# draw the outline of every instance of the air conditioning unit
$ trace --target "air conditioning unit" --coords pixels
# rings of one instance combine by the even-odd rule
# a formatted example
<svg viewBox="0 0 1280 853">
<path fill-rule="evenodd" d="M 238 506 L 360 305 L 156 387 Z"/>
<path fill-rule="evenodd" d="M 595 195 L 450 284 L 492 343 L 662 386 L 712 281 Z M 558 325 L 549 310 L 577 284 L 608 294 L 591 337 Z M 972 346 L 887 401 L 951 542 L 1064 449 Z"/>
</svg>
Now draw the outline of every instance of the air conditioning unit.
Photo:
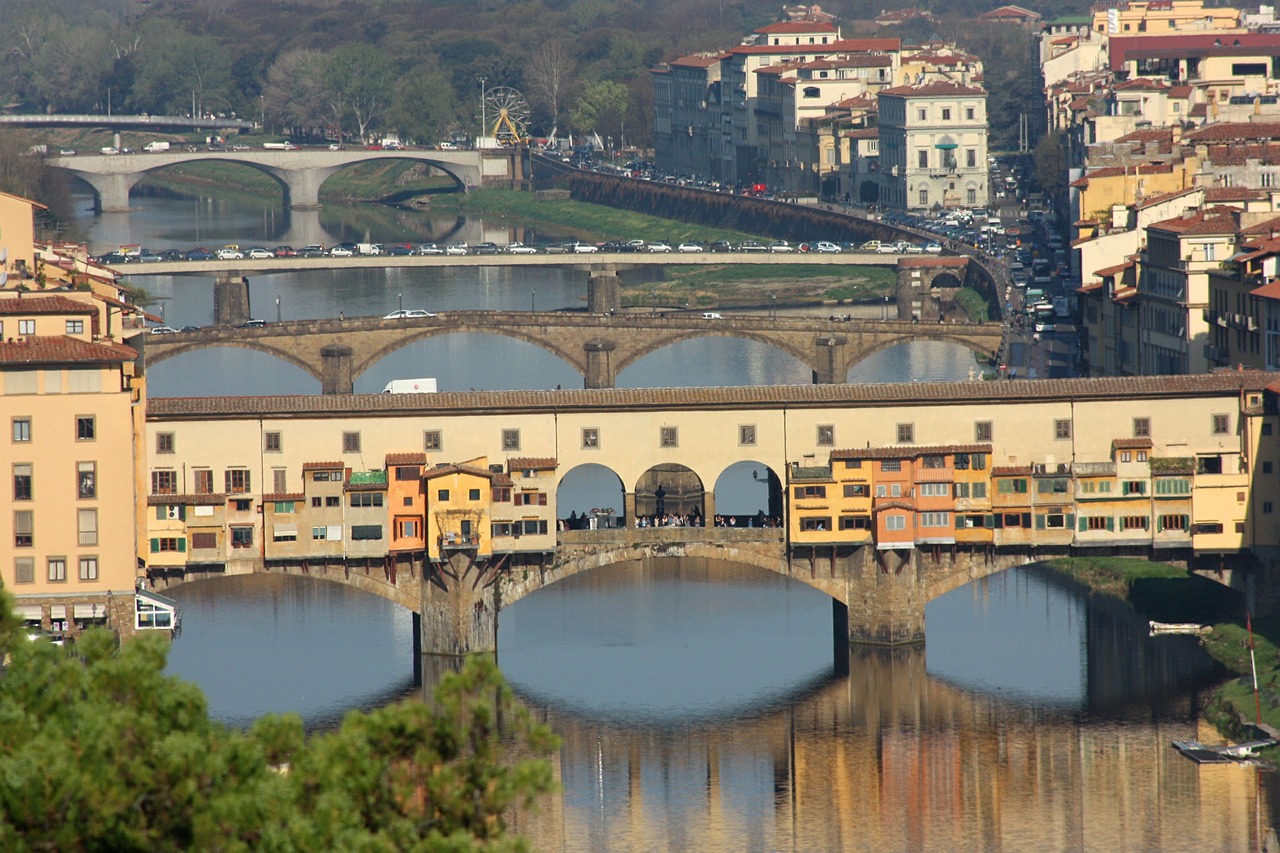
<svg viewBox="0 0 1280 853">
<path fill-rule="evenodd" d="M 168 505 L 166 508 L 166 516 L 168 520 L 182 520 L 182 507 L 175 505 Z"/>
</svg>

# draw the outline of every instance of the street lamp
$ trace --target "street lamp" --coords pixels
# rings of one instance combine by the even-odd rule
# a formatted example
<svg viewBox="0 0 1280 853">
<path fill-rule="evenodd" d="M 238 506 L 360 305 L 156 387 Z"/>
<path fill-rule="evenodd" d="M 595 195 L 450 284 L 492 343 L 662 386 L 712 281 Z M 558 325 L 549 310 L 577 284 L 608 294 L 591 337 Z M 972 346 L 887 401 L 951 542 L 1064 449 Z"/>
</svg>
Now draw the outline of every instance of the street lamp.
<svg viewBox="0 0 1280 853">
<path fill-rule="evenodd" d="M 770 291 L 769 295 L 770 301 L 770 318 L 776 320 L 776 293 Z"/>
<path fill-rule="evenodd" d="M 486 133 L 487 121 L 486 106 L 485 102 L 486 94 L 486 78 L 482 76 L 478 78 L 481 86 L 481 124 L 480 133 L 477 142 L 477 147 L 483 147 L 483 140 Z"/>
<path fill-rule="evenodd" d="M 398 304 L 399 310 L 403 311 L 403 303 L 402 292 L 398 292 Z"/>
<path fill-rule="evenodd" d="M 281 300 L 280 296 L 275 297 L 275 302 L 277 310 L 277 323 L 280 323 L 282 319 L 281 312 Z"/>
<path fill-rule="evenodd" d="M 530 285 L 531 303 L 531 312 L 536 312 L 536 286 L 533 284 Z"/>
</svg>

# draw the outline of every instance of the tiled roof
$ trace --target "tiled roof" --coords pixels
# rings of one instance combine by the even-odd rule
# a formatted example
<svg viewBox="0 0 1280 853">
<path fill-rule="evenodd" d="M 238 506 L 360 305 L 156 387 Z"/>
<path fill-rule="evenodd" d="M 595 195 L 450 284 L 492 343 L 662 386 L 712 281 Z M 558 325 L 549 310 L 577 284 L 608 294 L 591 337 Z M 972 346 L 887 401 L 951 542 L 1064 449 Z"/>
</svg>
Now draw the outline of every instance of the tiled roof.
<svg viewBox="0 0 1280 853">
<path fill-rule="evenodd" d="M 313 470 L 345 470 L 345 465 L 341 462 L 334 461 L 332 462 L 305 462 L 302 467 L 304 471 Z"/>
<path fill-rule="evenodd" d="M 843 135 L 847 138 L 856 139 L 874 139 L 878 138 L 878 128 L 860 128 L 845 132 Z"/>
<path fill-rule="evenodd" d="M 917 446 L 896 446 L 873 448 L 860 448 L 835 450 L 831 452 L 831 459 L 907 459 L 930 455 L 939 455 L 961 453 L 992 453 L 992 444 L 957 444 L 951 445 Z"/>
<path fill-rule="evenodd" d="M 0 297 L 0 315 L 33 314 L 93 314 L 97 311 L 91 304 L 56 295 L 49 296 Z"/>
<path fill-rule="evenodd" d="M 425 452 L 401 452 L 399 453 L 387 453 L 385 459 L 386 464 L 390 466 L 403 465 L 426 465 L 426 456 Z"/>
<path fill-rule="evenodd" d="M 1104 277 L 1110 277 L 1121 273 L 1127 269 L 1135 266 L 1135 261 L 1127 261 L 1127 262 L 1109 267 L 1104 268 L 1094 271 L 1093 275 Z"/>
<path fill-rule="evenodd" d="M 1161 35 L 1157 37 L 1148 36 L 1113 36 L 1108 39 L 1109 64 L 1113 71 L 1121 70 L 1126 61 L 1145 58 L 1175 58 L 1216 54 L 1234 54 L 1246 57 L 1271 54 L 1280 47 L 1280 34 L 1268 33 L 1243 33 L 1217 34 L 1210 32 Z"/>
<path fill-rule="evenodd" d="M 1254 200 L 1264 198 L 1268 195 L 1265 190 L 1242 187 L 1206 187 L 1205 192 L 1205 203 Z"/>
<path fill-rule="evenodd" d="M 1172 128 L 1144 128 L 1132 131 L 1114 140 L 1116 144 L 1129 143 L 1141 143 L 1165 141 L 1172 139 Z"/>
<path fill-rule="evenodd" d="M 226 502 L 227 495 L 220 493 L 215 494 L 192 494 L 150 495 L 146 498 L 149 506 L 164 505 L 185 505 L 189 506 L 202 505 L 221 505 Z"/>
<path fill-rule="evenodd" d="M 557 460 L 553 457 L 514 457 L 509 459 L 507 465 L 508 471 L 543 470 L 552 470 L 556 468 L 558 464 Z"/>
<path fill-rule="evenodd" d="M 391 395 L 387 394 L 148 398 L 148 418 L 152 420 L 257 418 L 283 416 L 343 419 L 355 416 L 463 416 L 501 411 L 508 414 L 620 411 L 830 408 L 848 405 L 892 407 L 954 403 L 998 403 L 1064 399 L 1130 399 L 1144 397 L 1185 397 L 1238 394 L 1242 390 L 1260 390 L 1275 379 L 1274 373 L 1248 371 L 1189 375 L 1036 379 L 976 382 L 871 383 L 694 388 L 595 389 L 443 392 L 427 395 Z M 343 464 L 333 461 L 328 468 L 341 468 Z"/>
<path fill-rule="evenodd" d="M 987 12 L 979 16 L 979 20 L 1004 20 L 1011 19 L 1033 21 L 1037 21 L 1041 19 L 1040 15 L 1034 12 L 1015 5 L 1007 5 Z"/>
<path fill-rule="evenodd" d="M 1238 227 L 1237 217 L 1232 214 L 1238 213 L 1237 209 L 1226 207 L 1213 207 L 1197 211 L 1186 216 L 1174 218 L 1150 225 L 1150 229 L 1171 232 L 1184 235 L 1223 234 L 1234 234 Z"/>
<path fill-rule="evenodd" d="M 1206 165 L 1210 163 L 1215 166 L 1224 165 L 1244 165 L 1247 161 L 1255 160 L 1264 165 L 1275 165 L 1280 162 L 1280 145 L 1269 141 L 1264 143 L 1220 145 L 1213 146 L 1207 151 Z"/>
<path fill-rule="evenodd" d="M 819 33 L 831 33 L 838 32 L 838 28 L 832 23 L 826 22 L 786 21 L 772 23 L 756 29 L 755 33 L 766 34 L 796 34 Z"/>
<path fill-rule="evenodd" d="M 1153 441 L 1149 438 L 1134 438 L 1114 439 L 1112 443 L 1114 449 L 1126 450 L 1127 449 L 1149 449 L 1153 447 Z"/>
<path fill-rule="evenodd" d="M 10 365 L 66 363 L 120 363 L 136 359 L 139 353 L 131 347 L 111 342 L 91 342 L 63 335 L 53 336 L 34 336 L 0 343 L 0 365 Z"/>
<path fill-rule="evenodd" d="M 486 469 L 464 464 L 442 464 L 425 471 L 423 475 L 424 479 L 433 479 L 442 476 L 457 473 L 463 473 L 491 480 L 494 474 Z"/>
<path fill-rule="evenodd" d="M 1273 279 L 1266 284 L 1252 290 L 1249 295 L 1255 297 L 1267 299 L 1280 300 L 1280 280 Z"/>
<path fill-rule="evenodd" d="M 301 501 L 305 499 L 305 493 L 268 493 L 263 495 L 262 499 L 263 503 L 273 502 L 296 501 Z"/>
<path fill-rule="evenodd" d="M 944 81 L 936 81 L 914 86 L 910 85 L 893 87 L 881 90 L 878 94 L 882 96 L 918 97 L 951 96 L 986 96 L 986 90 Z"/>
<path fill-rule="evenodd" d="M 1218 122 L 1187 132 L 1183 139 L 1189 142 L 1233 142 L 1249 140 L 1257 140 L 1280 139 L 1280 123 L 1268 122 Z"/>
<path fill-rule="evenodd" d="M 992 476 L 1026 476 L 1031 474 L 1033 470 L 1031 466 L 997 466 L 992 468 Z"/>
</svg>

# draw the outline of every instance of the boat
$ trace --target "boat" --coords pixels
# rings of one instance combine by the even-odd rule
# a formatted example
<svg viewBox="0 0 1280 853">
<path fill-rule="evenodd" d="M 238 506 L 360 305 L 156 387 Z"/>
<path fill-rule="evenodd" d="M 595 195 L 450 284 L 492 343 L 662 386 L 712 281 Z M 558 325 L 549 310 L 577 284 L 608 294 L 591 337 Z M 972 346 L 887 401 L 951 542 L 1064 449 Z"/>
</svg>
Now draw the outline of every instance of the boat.
<svg viewBox="0 0 1280 853">
<path fill-rule="evenodd" d="M 1247 761 L 1257 758 L 1259 750 L 1275 745 L 1280 741 L 1269 739 L 1249 741 L 1233 745 L 1207 745 L 1197 740 L 1174 740 L 1172 744 L 1180 753 L 1199 764 L 1216 764 Z"/>
<path fill-rule="evenodd" d="M 1194 623 L 1165 623 L 1154 621 L 1149 621 L 1149 636 L 1180 634 L 1203 636 L 1212 632 L 1212 626 L 1204 626 Z"/>
</svg>

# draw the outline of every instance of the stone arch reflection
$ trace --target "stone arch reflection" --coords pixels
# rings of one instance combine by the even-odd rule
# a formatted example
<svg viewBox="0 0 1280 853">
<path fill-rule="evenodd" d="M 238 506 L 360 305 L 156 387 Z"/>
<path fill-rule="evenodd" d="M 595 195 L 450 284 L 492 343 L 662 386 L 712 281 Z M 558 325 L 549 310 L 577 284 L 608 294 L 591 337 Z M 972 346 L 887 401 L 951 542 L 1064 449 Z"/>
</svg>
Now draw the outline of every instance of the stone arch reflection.
<svg viewBox="0 0 1280 853">
<path fill-rule="evenodd" d="M 681 522 L 700 527 L 706 517 L 706 494 L 703 482 L 695 472 L 683 465 L 675 463 L 661 463 L 646 470 L 637 481 L 634 488 L 636 517 L 658 524 Z"/>
</svg>

